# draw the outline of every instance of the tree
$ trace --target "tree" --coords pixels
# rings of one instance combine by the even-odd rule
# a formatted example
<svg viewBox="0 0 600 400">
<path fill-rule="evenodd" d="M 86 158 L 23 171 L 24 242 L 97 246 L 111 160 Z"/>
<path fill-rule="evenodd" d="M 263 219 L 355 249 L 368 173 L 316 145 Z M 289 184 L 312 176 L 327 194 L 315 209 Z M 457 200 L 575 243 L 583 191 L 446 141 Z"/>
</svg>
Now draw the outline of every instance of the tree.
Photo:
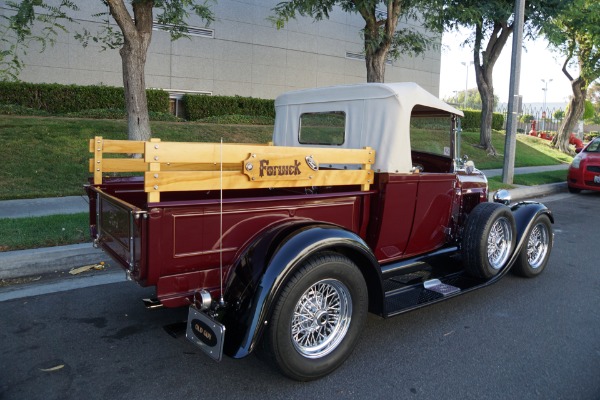
<svg viewBox="0 0 600 400">
<path fill-rule="evenodd" d="M 432 0 L 431 7 L 426 15 L 427 26 L 431 29 L 453 31 L 461 27 L 467 27 L 473 32 L 465 44 L 473 45 L 473 56 L 477 85 L 482 101 L 482 109 L 479 147 L 486 150 L 487 154 L 496 156 L 497 152 L 492 143 L 492 119 L 494 107 L 494 100 L 493 69 L 508 39 L 513 31 L 513 22 L 514 0 L 494 0 L 490 1 L 470 0 Z M 543 20 L 559 12 L 561 0 L 531 0 L 526 2 L 525 17 L 525 34 L 533 37 Z"/>
<path fill-rule="evenodd" d="M 8 12 L 4 15 L 0 15 L 0 81 L 13 80 L 18 80 L 18 76 L 24 67 L 21 56 L 26 54 L 31 44 L 37 43 L 43 52 L 48 45 L 53 45 L 59 32 L 68 32 L 61 21 L 73 21 L 67 14 L 68 10 L 77 11 L 78 7 L 70 0 L 62 0 L 56 5 L 52 6 L 36 1 L 25 1 L 20 3 L 12 1 L 6 1 L 4 6 Z M 40 25 L 36 33 L 32 29 L 33 24 Z M 36 12 L 36 6 L 42 13 Z"/>
<path fill-rule="evenodd" d="M 591 85 L 588 89 L 588 96 L 593 108 L 593 116 L 588 120 L 592 124 L 600 125 L 600 82 L 597 81 Z"/>
<path fill-rule="evenodd" d="M 466 104 L 466 108 L 481 110 L 482 106 L 482 102 L 480 94 L 477 88 L 471 88 L 467 90 Z M 454 97 L 445 99 L 443 100 L 447 102 L 454 104 L 462 108 L 465 104 L 465 91 L 458 91 Z M 498 96 L 494 95 L 493 105 L 495 110 L 496 105 L 499 104 L 499 100 Z"/>
<path fill-rule="evenodd" d="M 570 81 L 573 94 L 569 102 L 565 117 L 559 128 L 558 134 L 553 141 L 553 145 L 565 153 L 571 153 L 569 146 L 570 133 L 584 113 L 587 90 L 591 83 L 600 77 L 600 3 L 596 0 L 574 0 L 569 2 L 567 7 L 561 14 L 547 22 L 542 29 L 551 45 L 555 49 L 565 57 L 562 70 L 565 75 Z M 570 65 L 578 66 L 579 76 L 575 77 L 567 70 Z"/>
<path fill-rule="evenodd" d="M 389 58 L 396 59 L 401 55 L 415 56 L 422 53 L 435 44 L 435 38 L 426 35 L 410 27 L 397 29 L 397 24 L 401 18 L 417 20 L 417 13 L 423 8 L 419 0 L 288 0 L 280 3 L 272 9 L 275 15 L 269 19 L 280 29 L 291 19 L 296 19 L 297 15 L 311 17 L 315 21 L 329 18 L 329 14 L 335 6 L 339 6 L 343 11 L 360 14 L 366 23 L 362 31 L 364 46 L 367 75 L 367 82 L 384 82 L 386 60 Z"/>
<path fill-rule="evenodd" d="M 556 110 L 553 114 L 553 118 L 560 121 L 561 120 L 563 119 L 565 114 L 564 110 L 558 109 L 560 110 Z"/>
<path fill-rule="evenodd" d="M 194 0 L 130 0 L 131 10 L 127 7 L 124 0 L 100 0 L 109 7 L 108 13 L 100 14 L 105 16 L 106 22 L 98 32 L 91 32 L 86 28 L 74 35 L 85 47 L 90 40 L 103 44 L 103 49 L 119 49 L 122 61 L 122 69 L 126 108 L 128 119 L 128 136 L 130 140 L 148 140 L 151 136 L 146 95 L 145 78 L 145 67 L 147 52 L 151 41 L 153 24 L 157 10 L 156 21 L 170 33 L 173 40 L 185 36 L 187 30 L 185 23 L 191 10 L 209 24 L 214 18 L 206 3 L 200 4 Z M 39 11 L 52 10 L 52 6 L 48 5 L 42 0 L 24 0 L 14 5 L 17 15 L 24 11 L 29 17 L 22 19 L 23 26 L 10 26 L 11 30 L 27 37 L 33 25 L 45 15 Z M 109 22 L 111 16 L 116 22 L 120 30 L 113 29 Z M 57 16 L 55 20 L 66 19 L 72 20 L 65 13 L 61 16 Z M 72 5 L 71 9 L 77 9 L 70 1 L 62 0 L 62 2 Z"/>
</svg>

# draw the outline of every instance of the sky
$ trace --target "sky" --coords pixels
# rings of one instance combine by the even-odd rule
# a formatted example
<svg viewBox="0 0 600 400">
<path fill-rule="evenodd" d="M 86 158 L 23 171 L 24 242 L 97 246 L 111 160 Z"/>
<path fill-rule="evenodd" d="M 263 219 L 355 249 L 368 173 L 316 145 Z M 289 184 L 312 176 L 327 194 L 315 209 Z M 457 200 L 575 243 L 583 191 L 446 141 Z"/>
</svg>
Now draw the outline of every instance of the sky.
<svg viewBox="0 0 600 400">
<path fill-rule="evenodd" d="M 562 65 L 564 61 L 559 54 L 552 51 L 547 47 L 547 43 L 543 38 L 535 41 L 525 41 L 521 57 L 522 64 L 519 94 L 523 96 L 523 104 L 538 103 L 543 104 L 545 83 L 541 79 L 548 81 L 546 103 L 566 104 L 571 93 L 571 87 L 569 81 L 562 71 Z M 444 33 L 442 41 L 443 45 L 441 59 L 440 98 L 450 98 L 454 96 L 454 91 L 464 91 L 467 80 L 467 72 L 466 67 L 460 63 L 473 61 L 472 51 L 469 47 L 460 45 L 466 38 L 468 34 Z M 494 91 L 502 104 L 508 101 L 512 44 L 512 35 L 504 48 L 493 70 Z M 468 74 L 468 88 L 476 88 L 474 67 L 470 64 Z"/>
</svg>

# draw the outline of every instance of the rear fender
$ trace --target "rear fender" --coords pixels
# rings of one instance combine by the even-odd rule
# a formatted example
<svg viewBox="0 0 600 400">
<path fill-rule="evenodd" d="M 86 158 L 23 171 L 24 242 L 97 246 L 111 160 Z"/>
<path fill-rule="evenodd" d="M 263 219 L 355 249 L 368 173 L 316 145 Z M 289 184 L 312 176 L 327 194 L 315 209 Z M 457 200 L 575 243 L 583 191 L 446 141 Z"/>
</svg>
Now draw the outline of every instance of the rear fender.
<svg viewBox="0 0 600 400">
<path fill-rule="evenodd" d="M 514 253 L 508 263 L 509 267 L 513 265 L 517 258 L 523 246 L 526 246 L 526 239 L 530 231 L 533 227 L 534 222 L 538 216 L 543 214 L 547 215 L 552 223 L 554 223 L 554 218 L 552 213 L 544 204 L 536 202 L 527 201 L 517 203 L 510 206 L 511 211 L 514 217 L 516 225 L 516 244 Z"/>
<path fill-rule="evenodd" d="M 383 296 L 381 273 L 377 262 L 370 249 L 362 239 L 354 233 L 333 225 L 299 223 L 286 224 L 270 229 L 249 245 L 233 267 L 228 277 L 224 297 L 228 305 L 222 319 L 227 331 L 224 347 L 224 353 L 234 358 L 242 358 L 250 353 L 261 338 L 264 330 L 268 324 L 271 311 L 279 294 L 288 280 L 303 261 L 316 252 L 330 250 L 349 256 L 358 265 L 366 280 L 369 290 L 370 302 L 374 301 L 374 310 L 380 309 Z"/>
</svg>

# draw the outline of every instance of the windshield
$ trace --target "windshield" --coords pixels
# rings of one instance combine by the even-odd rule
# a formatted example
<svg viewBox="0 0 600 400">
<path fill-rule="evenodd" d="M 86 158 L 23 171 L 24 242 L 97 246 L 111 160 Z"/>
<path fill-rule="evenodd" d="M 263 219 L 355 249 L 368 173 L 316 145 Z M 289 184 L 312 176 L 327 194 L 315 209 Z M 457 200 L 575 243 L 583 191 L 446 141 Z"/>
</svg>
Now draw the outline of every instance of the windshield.
<svg viewBox="0 0 600 400">
<path fill-rule="evenodd" d="M 600 153 L 600 138 L 596 138 L 590 143 L 584 151 L 585 152 L 593 152 Z"/>
</svg>

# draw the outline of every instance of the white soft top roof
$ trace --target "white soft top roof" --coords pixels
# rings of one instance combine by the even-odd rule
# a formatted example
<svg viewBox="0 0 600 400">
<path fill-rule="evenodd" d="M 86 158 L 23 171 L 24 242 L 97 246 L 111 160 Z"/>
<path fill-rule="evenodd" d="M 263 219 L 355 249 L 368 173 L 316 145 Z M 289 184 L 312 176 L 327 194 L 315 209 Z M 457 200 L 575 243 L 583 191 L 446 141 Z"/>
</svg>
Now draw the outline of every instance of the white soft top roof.
<svg viewBox="0 0 600 400">
<path fill-rule="evenodd" d="M 273 138 L 274 145 L 300 147 L 305 145 L 299 143 L 300 116 L 305 113 L 341 111 L 346 114 L 345 141 L 339 148 L 361 148 L 369 146 L 375 149 L 377 153 L 374 169 L 383 172 L 409 172 L 412 167 L 410 152 L 410 115 L 445 116 L 453 115 L 463 116 L 462 112 L 444 102 L 414 83 L 366 83 L 361 84 L 327 87 L 294 91 L 282 94 L 275 100 L 276 116 Z"/>
</svg>

